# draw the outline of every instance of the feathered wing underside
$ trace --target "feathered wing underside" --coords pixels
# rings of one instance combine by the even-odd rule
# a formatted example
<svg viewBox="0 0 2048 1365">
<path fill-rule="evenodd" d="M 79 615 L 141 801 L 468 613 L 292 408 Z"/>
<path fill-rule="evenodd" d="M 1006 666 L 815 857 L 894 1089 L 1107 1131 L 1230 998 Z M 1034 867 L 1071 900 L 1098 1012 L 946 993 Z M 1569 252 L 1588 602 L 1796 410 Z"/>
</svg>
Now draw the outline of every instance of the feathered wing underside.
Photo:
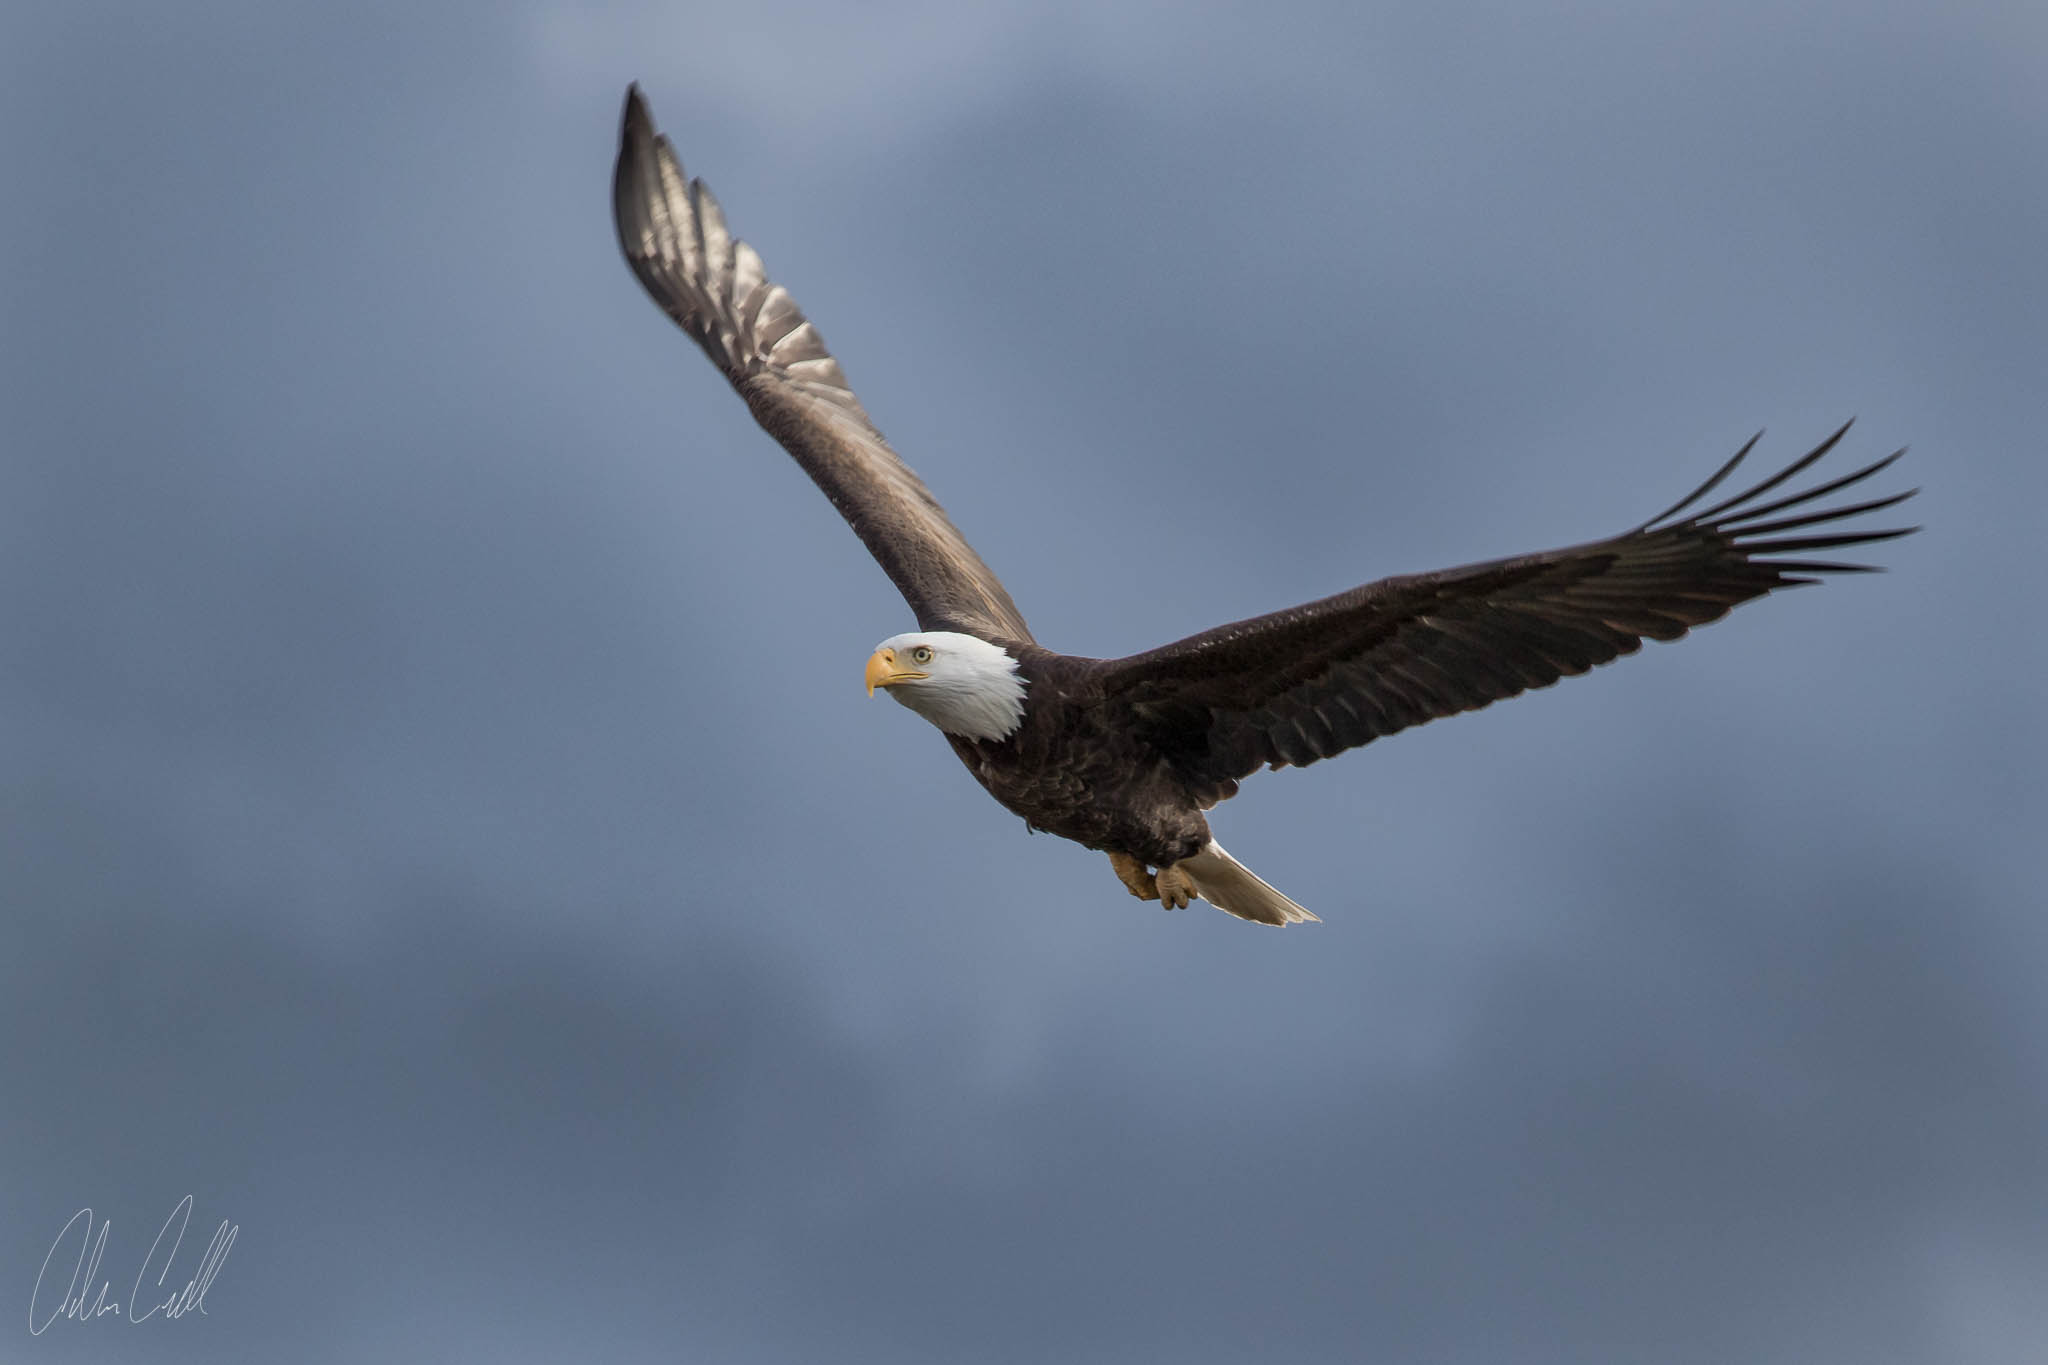
<svg viewBox="0 0 2048 1365">
<path fill-rule="evenodd" d="M 636 276 L 661 308 L 696 341 L 744 397 L 758 422 L 790 452 L 838 509 L 910 604 L 922 629 L 949 629 L 1026 644 L 1033 638 L 1005 589 L 950 521 L 920 479 L 894 453 L 869 419 L 816 329 L 783 287 L 770 281 L 754 248 L 730 235 L 718 204 L 701 181 L 688 179 L 668 140 L 657 132 L 636 86 L 627 93 L 614 184 L 614 213 L 621 247 Z"/>
<path fill-rule="evenodd" d="M 1756 445 L 1753 438 L 1705 484 L 1660 516 L 1609 540 L 1429 574 L 1386 579 L 1327 599 L 1205 632 L 1153 651 L 1100 665 L 1105 697 L 1129 707 L 1140 733 L 1167 753 L 1206 805 L 1233 794 L 1237 781 L 1263 766 L 1305 765 L 1416 724 L 1481 707 L 1636 651 L 1644 639 L 1673 640 L 1776 588 L 1869 567 L 1808 557 L 1906 534 L 1913 528 L 1824 532 L 1824 525 L 1898 504 L 1913 491 L 1845 505 L 1813 505 L 1888 468 L 1901 452 L 1803 492 L 1767 500 L 1765 496 L 1824 457 L 1848 429 L 1846 424 L 1800 460 L 1732 498 L 1693 511 Z"/>
</svg>

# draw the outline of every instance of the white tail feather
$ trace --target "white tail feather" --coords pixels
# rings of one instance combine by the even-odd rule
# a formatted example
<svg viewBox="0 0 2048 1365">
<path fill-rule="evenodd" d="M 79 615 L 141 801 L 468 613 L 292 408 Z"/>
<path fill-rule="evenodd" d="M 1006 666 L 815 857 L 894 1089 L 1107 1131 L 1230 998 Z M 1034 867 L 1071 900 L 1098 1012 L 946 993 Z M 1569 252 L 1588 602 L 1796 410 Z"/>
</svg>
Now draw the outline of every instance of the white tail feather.
<svg viewBox="0 0 2048 1365">
<path fill-rule="evenodd" d="M 1319 922 L 1319 918 L 1259 878 L 1212 840 L 1199 852 L 1175 865 L 1187 876 L 1199 897 L 1242 919 L 1276 926 L 1302 922 Z"/>
</svg>

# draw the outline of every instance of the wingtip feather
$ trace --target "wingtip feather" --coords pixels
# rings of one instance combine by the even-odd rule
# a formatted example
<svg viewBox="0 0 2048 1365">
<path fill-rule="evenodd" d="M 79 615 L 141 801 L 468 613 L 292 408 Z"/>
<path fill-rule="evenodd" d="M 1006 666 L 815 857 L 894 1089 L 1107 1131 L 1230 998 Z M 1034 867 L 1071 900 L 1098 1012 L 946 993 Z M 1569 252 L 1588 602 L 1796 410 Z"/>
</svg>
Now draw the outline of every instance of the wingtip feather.
<svg viewBox="0 0 2048 1365">
<path fill-rule="evenodd" d="M 637 82 L 629 83 L 624 97 L 621 118 L 621 137 L 622 145 L 653 135 L 653 124 L 650 112 Z"/>
</svg>

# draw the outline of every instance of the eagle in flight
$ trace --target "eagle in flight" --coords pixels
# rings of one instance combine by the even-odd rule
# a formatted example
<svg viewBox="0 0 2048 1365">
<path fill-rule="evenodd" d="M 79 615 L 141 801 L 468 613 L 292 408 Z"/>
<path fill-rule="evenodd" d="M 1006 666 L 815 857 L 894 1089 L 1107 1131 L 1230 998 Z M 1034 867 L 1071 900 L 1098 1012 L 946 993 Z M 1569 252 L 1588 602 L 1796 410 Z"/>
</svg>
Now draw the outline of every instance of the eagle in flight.
<svg viewBox="0 0 2048 1365">
<path fill-rule="evenodd" d="M 1701 506 L 1752 450 L 1754 438 L 1686 498 L 1629 531 L 1577 546 L 1380 581 L 1115 660 L 1069 656 L 1041 647 L 1006 590 L 871 421 L 817 330 L 748 244 L 731 235 L 711 191 L 687 175 L 635 86 L 627 92 L 614 183 L 614 217 L 624 255 L 645 290 L 723 372 L 757 419 L 830 499 L 907 601 L 919 629 L 882 640 L 866 662 L 865 681 L 932 722 L 991 796 L 1035 827 L 1103 852 L 1130 893 L 1174 909 L 1200 897 L 1245 920 L 1276 926 L 1318 919 L 1230 856 L 1213 838 L 1205 814 L 1260 767 L 1302 766 L 1436 718 L 1474 710 L 1636 651 L 1645 638 L 1670 641 L 1780 587 L 1870 567 L 1828 559 L 1829 552 L 1907 534 L 1912 529 L 1840 530 L 1833 523 L 1898 504 L 1915 490 L 1854 502 L 1822 501 L 1885 470 L 1903 451 L 1805 490 L 1770 496 L 1834 449 L 1847 425 L 1790 465 L 1732 496 Z"/>
</svg>

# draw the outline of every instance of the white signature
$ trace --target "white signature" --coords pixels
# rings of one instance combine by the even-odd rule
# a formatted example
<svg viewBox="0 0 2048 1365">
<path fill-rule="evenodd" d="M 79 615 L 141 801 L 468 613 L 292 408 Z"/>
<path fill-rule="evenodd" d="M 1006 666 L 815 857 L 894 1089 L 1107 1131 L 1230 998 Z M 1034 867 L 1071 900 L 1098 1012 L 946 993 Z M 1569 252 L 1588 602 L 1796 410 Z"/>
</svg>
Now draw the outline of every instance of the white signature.
<svg viewBox="0 0 2048 1365">
<path fill-rule="evenodd" d="M 103 1219 L 95 1234 L 92 1211 L 88 1206 L 75 1213 L 52 1244 L 31 1293 L 29 1331 L 37 1336 L 62 1317 L 84 1322 L 124 1311 L 121 1303 L 107 1300 L 111 1282 L 99 1279 L 99 1268 L 111 1222 Z M 165 1221 L 133 1281 L 126 1318 L 136 1324 L 162 1313 L 166 1319 L 176 1319 L 196 1309 L 204 1315 L 207 1291 L 237 1237 L 239 1227 L 223 1220 L 210 1242 L 194 1276 L 168 1297 L 151 1303 L 142 1312 L 145 1279 L 168 1235 L 171 1239 L 154 1282 L 155 1291 L 163 1289 L 192 1214 L 193 1196 L 187 1195 Z M 46 1278 L 76 1230 L 78 1253 L 62 1296 L 46 1313 L 39 1316 Z"/>
</svg>

